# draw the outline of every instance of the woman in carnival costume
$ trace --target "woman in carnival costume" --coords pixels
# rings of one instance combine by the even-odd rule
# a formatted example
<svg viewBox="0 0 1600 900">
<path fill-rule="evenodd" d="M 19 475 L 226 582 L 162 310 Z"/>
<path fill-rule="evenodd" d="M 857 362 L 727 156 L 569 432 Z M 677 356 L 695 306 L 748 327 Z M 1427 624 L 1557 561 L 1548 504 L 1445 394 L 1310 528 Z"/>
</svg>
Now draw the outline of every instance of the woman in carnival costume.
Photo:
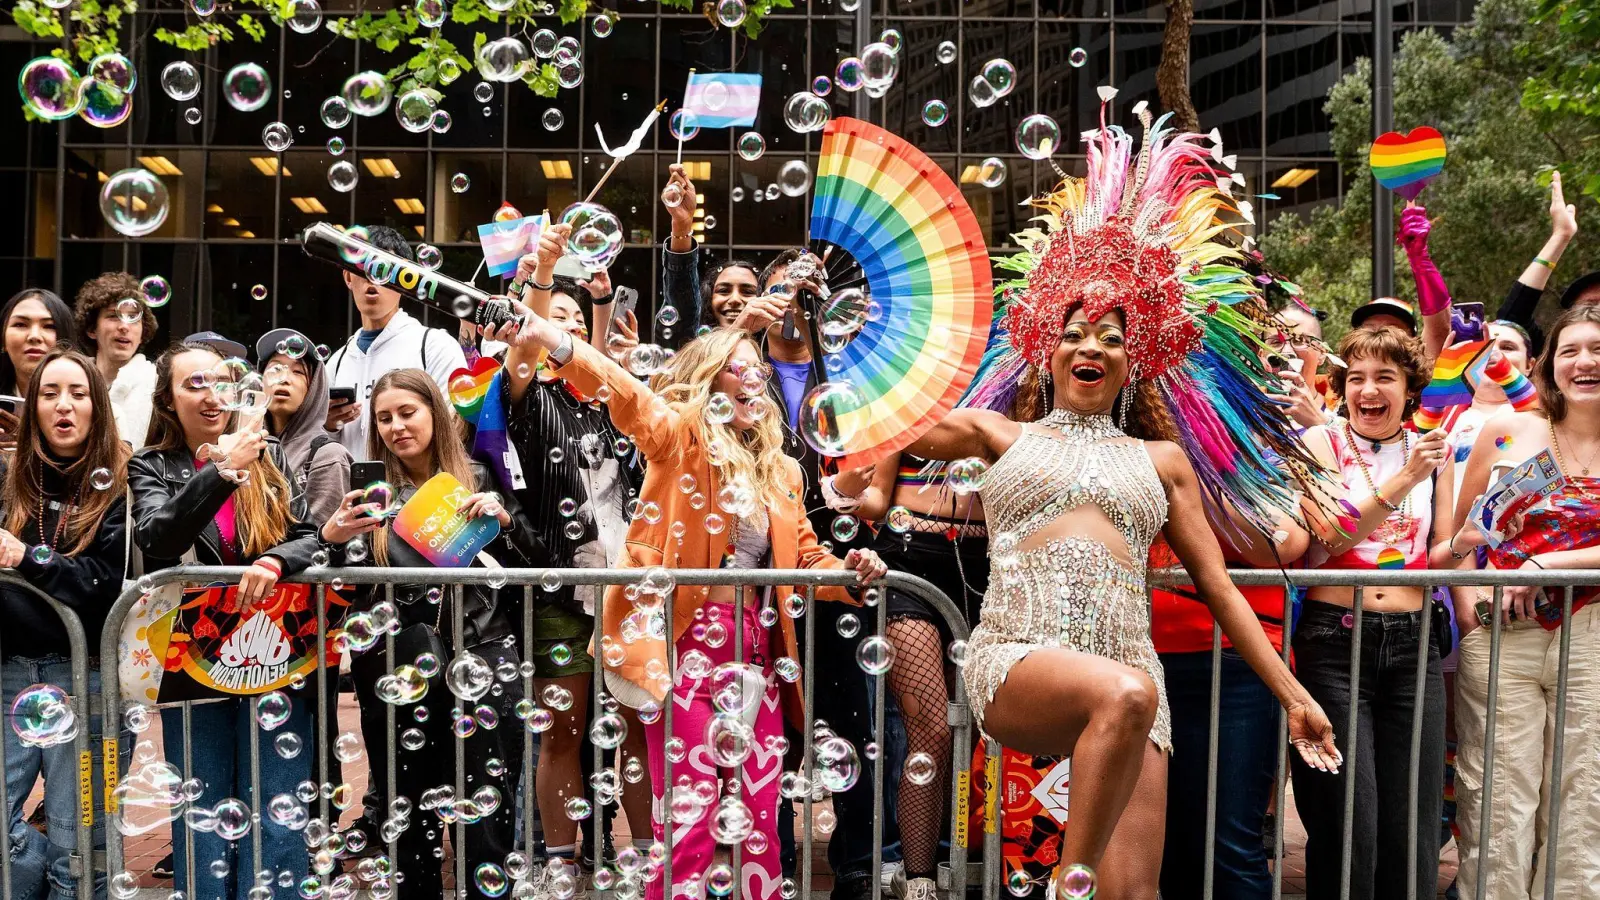
<svg viewBox="0 0 1600 900">
<path fill-rule="evenodd" d="M 1156 897 L 1163 824 L 1170 723 L 1159 661 L 1152 646 L 1145 575 L 1150 544 L 1162 532 L 1233 644 L 1287 710 L 1290 739 L 1309 766 L 1334 772 L 1341 763 L 1330 722 L 1273 650 L 1245 599 L 1231 583 L 1203 504 L 1217 504 L 1271 536 L 1283 511 L 1298 510 L 1316 534 L 1336 533 L 1346 517 L 1326 514 L 1322 477 L 1269 392 L 1282 391 L 1256 354 L 1269 320 L 1234 250 L 1213 239 L 1227 229 L 1231 178 L 1210 165 L 1223 156 L 1205 137 L 1161 127 L 1140 102 L 1134 109 L 1145 129 L 1144 147 L 1135 155 L 1133 137 L 1114 125 L 1087 132 L 1087 175 L 1036 201 L 1042 226 L 1015 236 L 1025 251 L 998 264 L 1022 276 L 1000 286 L 1009 349 L 987 357 L 972 393 L 999 395 L 954 411 L 907 450 L 927 459 L 981 458 L 992 463 L 979 487 L 991 532 L 991 579 L 963 674 L 982 731 L 1007 747 L 1029 754 L 1072 755 L 1073 800 L 1056 885 L 1059 895 L 1100 897 Z"/>
</svg>

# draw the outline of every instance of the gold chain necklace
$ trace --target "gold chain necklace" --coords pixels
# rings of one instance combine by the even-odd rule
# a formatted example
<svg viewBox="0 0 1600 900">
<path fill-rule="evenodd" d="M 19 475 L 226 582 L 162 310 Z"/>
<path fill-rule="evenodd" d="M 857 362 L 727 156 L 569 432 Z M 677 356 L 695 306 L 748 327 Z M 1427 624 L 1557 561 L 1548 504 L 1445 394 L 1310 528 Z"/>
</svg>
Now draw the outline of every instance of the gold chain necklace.
<svg viewBox="0 0 1600 900">
<path fill-rule="evenodd" d="M 1557 464 L 1563 475 L 1567 475 L 1567 468 L 1561 448 L 1560 441 L 1553 421 L 1547 419 L 1547 425 L 1551 440 L 1551 446 L 1554 452 Z M 1590 454 L 1588 463 L 1580 463 L 1582 477 L 1587 478 L 1590 473 L 1590 467 L 1597 453 L 1600 453 L 1599 447 Z M 1582 496 L 1590 500 L 1596 499 L 1590 492 L 1586 484 L 1578 484 L 1579 490 Z"/>
</svg>

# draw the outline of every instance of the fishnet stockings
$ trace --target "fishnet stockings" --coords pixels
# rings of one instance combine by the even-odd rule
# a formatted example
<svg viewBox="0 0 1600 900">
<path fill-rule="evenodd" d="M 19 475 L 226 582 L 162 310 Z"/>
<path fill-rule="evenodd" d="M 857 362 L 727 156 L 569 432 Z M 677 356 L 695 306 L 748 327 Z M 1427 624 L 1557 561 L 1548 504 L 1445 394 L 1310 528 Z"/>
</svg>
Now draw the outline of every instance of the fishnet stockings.
<svg viewBox="0 0 1600 900">
<path fill-rule="evenodd" d="M 917 784 L 903 775 L 899 786 L 898 819 L 904 863 L 908 877 L 933 877 L 949 774 L 950 733 L 947 721 L 947 699 L 940 634 L 934 623 L 915 619 L 897 619 L 888 623 L 887 634 L 895 648 L 894 662 L 889 674 L 889 685 L 900 707 L 907 734 L 907 758 L 922 752 L 933 760 L 933 777 L 925 784 Z"/>
</svg>

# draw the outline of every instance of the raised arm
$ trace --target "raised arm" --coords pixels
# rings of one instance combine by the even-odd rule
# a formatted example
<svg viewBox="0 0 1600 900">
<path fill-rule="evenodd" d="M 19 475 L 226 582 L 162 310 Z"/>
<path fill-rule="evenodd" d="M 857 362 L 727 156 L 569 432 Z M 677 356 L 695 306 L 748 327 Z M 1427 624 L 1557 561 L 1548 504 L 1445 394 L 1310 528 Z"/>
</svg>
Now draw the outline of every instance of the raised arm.
<svg viewBox="0 0 1600 900">
<path fill-rule="evenodd" d="M 1397 239 L 1406 252 L 1417 287 L 1420 312 L 1423 318 L 1422 336 L 1429 360 L 1436 358 L 1448 339 L 1450 331 L 1450 314 L 1451 298 L 1441 274 L 1431 258 L 1428 247 L 1428 236 L 1432 228 L 1424 208 L 1411 201 L 1401 213 Z"/>
<path fill-rule="evenodd" d="M 543 318 L 549 315 L 552 293 L 549 287 L 539 288 L 538 285 L 553 285 L 554 267 L 564 252 L 571 228 L 564 224 L 554 224 L 543 229 L 536 250 L 519 259 L 516 279 L 524 284 L 521 300 L 526 309 Z M 504 369 L 508 381 L 510 402 L 514 405 L 520 403 L 545 356 L 544 347 L 513 340 L 511 334 L 514 327 L 509 324 L 486 334 L 488 338 L 509 343 Z"/>
<path fill-rule="evenodd" d="M 926 459 L 947 461 L 972 457 L 980 457 L 989 461 L 997 459 L 1021 434 L 1022 426 L 999 413 L 981 409 L 960 408 L 953 410 L 921 437 L 906 447 L 906 451 Z"/>
<path fill-rule="evenodd" d="M 1167 492 L 1169 516 L 1163 533 L 1168 543 L 1194 582 L 1199 594 L 1235 648 L 1272 691 L 1289 714 L 1290 736 L 1308 764 L 1321 769 L 1337 769 L 1339 759 L 1332 728 L 1325 714 L 1295 678 L 1274 649 L 1248 603 L 1229 578 L 1220 546 L 1207 521 L 1197 477 L 1179 447 L 1168 442 L 1153 442 L 1148 445 Z"/>
<path fill-rule="evenodd" d="M 1512 287 L 1498 312 L 1498 317 L 1519 324 L 1532 332 L 1537 329 L 1534 320 L 1535 309 L 1556 265 L 1578 230 L 1575 205 L 1566 204 L 1560 172 L 1552 172 L 1550 209 L 1551 233 L 1539 252 L 1523 271 Z"/>
<path fill-rule="evenodd" d="M 700 322 L 702 304 L 707 300 L 700 295 L 699 268 L 699 248 L 693 237 L 694 213 L 697 207 L 696 188 L 680 164 L 669 166 L 669 183 L 663 190 L 662 200 L 670 221 L 670 235 L 664 247 L 662 279 L 663 305 L 677 308 L 685 334 L 691 336 Z M 678 202 L 672 205 L 668 200 L 675 197 Z"/>
</svg>

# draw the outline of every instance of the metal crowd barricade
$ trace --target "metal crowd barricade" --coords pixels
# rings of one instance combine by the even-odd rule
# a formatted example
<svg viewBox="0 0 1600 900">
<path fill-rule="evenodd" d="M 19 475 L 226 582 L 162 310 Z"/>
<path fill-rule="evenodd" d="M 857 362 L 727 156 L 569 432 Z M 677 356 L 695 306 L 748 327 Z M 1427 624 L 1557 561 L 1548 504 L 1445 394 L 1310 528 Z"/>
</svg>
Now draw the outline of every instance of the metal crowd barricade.
<svg viewBox="0 0 1600 900">
<path fill-rule="evenodd" d="M 92 897 L 96 855 L 93 846 L 93 760 L 90 741 L 92 715 L 98 699 L 91 696 L 88 677 L 89 647 L 81 621 L 73 610 L 11 572 L 0 572 L 0 582 L 35 596 L 59 616 L 67 633 L 71 660 L 71 700 L 78 727 L 72 741 L 77 761 L 77 799 L 79 807 L 75 825 L 76 848 L 70 859 L 70 870 L 78 885 L 78 897 Z M 9 900 L 13 894 L 12 853 L 0 851 L 0 895 Z M 6 778 L 0 777 L 0 813 L 5 814 L 5 844 L 10 842 L 12 799 Z M 6 741 L 0 740 L 0 773 L 7 771 Z M 118 720 L 102 717 L 102 729 L 114 735 Z M 14 728 L 16 723 L 8 721 L 7 728 Z M 0 628 L 0 636 L 10 633 Z"/>
<path fill-rule="evenodd" d="M 1466 571 L 1234 570 L 1230 573 L 1238 586 L 1353 586 L 1352 693 L 1359 687 L 1360 627 L 1364 606 L 1363 589 L 1378 586 L 1493 586 L 1497 610 L 1505 586 L 1523 585 L 1562 587 L 1565 618 L 1570 618 L 1574 587 L 1600 585 L 1600 570 L 1537 571 Z M 553 575 L 566 585 L 628 584 L 641 580 L 644 570 L 544 569 L 463 570 L 360 567 L 348 569 L 316 569 L 292 580 L 317 584 L 320 602 L 327 584 L 337 579 L 351 585 L 380 585 L 391 602 L 395 583 L 449 584 L 459 602 L 464 585 L 480 585 L 523 590 L 523 645 L 532 641 L 534 587 Z M 122 715 L 116 660 L 121 623 L 142 591 L 174 582 L 203 585 L 236 581 L 243 568 L 179 567 L 158 572 L 124 592 L 109 615 L 101 646 L 102 683 L 108 758 L 116 758 L 116 726 Z M 949 897 L 965 897 L 967 886 L 968 763 L 971 757 L 973 719 L 960 677 L 951 679 L 949 709 L 952 745 L 950 818 L 952 841 L 947 889 Z M 678 586 L 793 586 L 803 591 L 808 612 L 815 603 L 817 587 L 853 585 L 855 577 L 849 572 L 805 570 L 672 570 Z M 1213 630 L 1204 897 L 1214 897 L 1213 880 L 1221 643 L 1220 629 Z M 1487 845 L 1495 734 L 1495 700 L 1501 633 L 1498 616 L 1491 627 L 1490 679 L 1479 847 Z M 953 602 L 924 579 L 893 572 L 883 585 L 914 594 L 941 611 L 957 641 L 967 639 L 968 627 Z M 1563 771 L 1564 733 L 1568 694 L 1570 636 L 1562 631 L 1551 770 L 1557 784 Z M 980 895 L 986 900 L 998 900 L 1003 876 L 998 824 L 986 823 Z M 1417 816 L 1437 813 L 1419 811 L 1417 775 L 1421 743 L 1421 715 L 1414 717 L 1411 747 L 1411 780 L 1408 801 L 1411 840 L 1407 851 L 1410 862 L 1433 850 L 1417 847 Z M 885 752 L 874 756 L 873 885 L 882 866 Z M 798 873 L 803 897 L 812 895 L 813 793 L 804 796 Z M 808 710 L 814 699 L 815 616 L 806 615 L 803 622 L 803 693 Z M 1354 780 L 1350 778 L 1344 811 L 1341 898 L 1349 897 L 1354 808 L 1350 801 Z M 535 805 L 532 733 L 524 732 L 523 815 L 531 826 Z M 1278 809 L 1283 811 L 1287 769 L 1287 722 L 1279 716 L 1275 795 Z M 319 611 L 318 710 L 327 710 L 326 617 Z M 329 722 L 318 714 L 316 774 L 324 785 L 328 778 Z M 884 746 L 886 677 L 875 676 L 874 731 L 880 747 Z M 122 834 L 113 826 L 107 829 L 107 869 L 114 874 L 124 870 Z M 454 836 L 456 885 L 466 886 L 465 822 L 457 821 Z M 1278 816 L 1274 837 L 1274 897 L 1282 896 L 1283 815 Z M 389 764 L 388 798 L 395 795 L 394 707 L 390 704 L 384 752 Z M 1349 772 L 1363 764 L 1362 749 L 1354 744 L 1354 722 L 1334 723 L 1349 736 L 1345 765 Z M 87 660 L 80 628 L 71 612 L 53 602 L 73 634 L 74 660 Z M 1551 802 L 1546 827 L 1553 856 L 1559 852 L 1560 797 Z M 74 695 L 82 720 L 87 722 L 86 672 L 74 669 Z M 1152 587 L 1190 583 L 1182 569 L 1151 572 Z M 812 729 L 804 729 L 802 771 L 815 781 Z M 260 728 L 252 716 L 252 783 L 258 787 Z M 454 773 L 456 796 L 464 796 L 465 758 L 458 740 Z M 106 812 L 114 813 L 115 766 L 106 766 Z M 661 809 L 670 809 L 673 761 L 665 758 L 665 791 Z M 665 829 L 668 852 L 661 876 L 671 884 L 672 828 Z M 594 677 L 594 710 L 600 710 L 606 695 L 604 678 Z M 79 829 L 79 850 L 87 859 L 90 836 L 87 815 Z M 457 602 L 451 626 L 458 652 L 462 626 L 461 603 Z M 1425 689 L 1427 657 L 1420 654 L 1415 690 L 1419 695 Z M 1555 900 L 1555 866 L 1548 866 L 1543 896 Z M 875 609 L 878 634 L 886 633 L 887 605 L 879 601 Z M 88 760 L 88 733 L 80 728 L 77 745 L 81 759 Z M 1478 900 L 1485 896 L 1482 869 L 1477 884 L 1462 886 Z M 322 790 L 318 801 L 320 818 L 329 819 L 329 792 Z M 671 737 L 674 703 L 663 704 L 664 728 Z M 606 816 L 591 816 L 593 847 Z M 531 674 L 520 676 L 526 697 L 533 698 Z M 603 590 L 596 600 L 596 621 L 604 621 Z M 1428 642 L 1431 616 L 1422 616 L 1422 642 Z M 394 667 L 392 633 L 385 638 L 391 673 Z M 991 761 L 999 759 L 1000 747 L 990 740 L 986 747 Z M 746 658 L 741 637 L 735 637 L 735 659 Z M 185 714 L 185 774 L 188 778 L 188 718 Z M 668 679 L 675 684 L 675 659 L 668 653 Z M 671 622 L 674 601 L 668 593 L 663 612 Z M 258 790 L 253 795 L 254 812 L 259 816 L 263 803 Z M 734 871 L 739 872 L 740 846 L 732 848 Z M 603 767 L 602 750 L 595 748 L 596 772 Z M 186 865 L 193 885 L 193 858 L 175 862 Z M 1291 605 L 1286 591 L 1284 620 L 1291 621 Z M 988 797 L 996 796 L 992 766 Z M 3 862 L 9 898 L 9 860 Z M 743 600 L 741 594 L 735 620 L 742 618 Z M 188 827 L 180 815 L 172 827 Z M 1414 883 L 1406 900 L 1416 900 Z M 91 877 L 85 866 L 79 881 Z M 394 859 L 396 845 L 390 841 L 389 852 Z M 1289 658 L 1288 638 L 1282 654 Z"/>
</svg>

